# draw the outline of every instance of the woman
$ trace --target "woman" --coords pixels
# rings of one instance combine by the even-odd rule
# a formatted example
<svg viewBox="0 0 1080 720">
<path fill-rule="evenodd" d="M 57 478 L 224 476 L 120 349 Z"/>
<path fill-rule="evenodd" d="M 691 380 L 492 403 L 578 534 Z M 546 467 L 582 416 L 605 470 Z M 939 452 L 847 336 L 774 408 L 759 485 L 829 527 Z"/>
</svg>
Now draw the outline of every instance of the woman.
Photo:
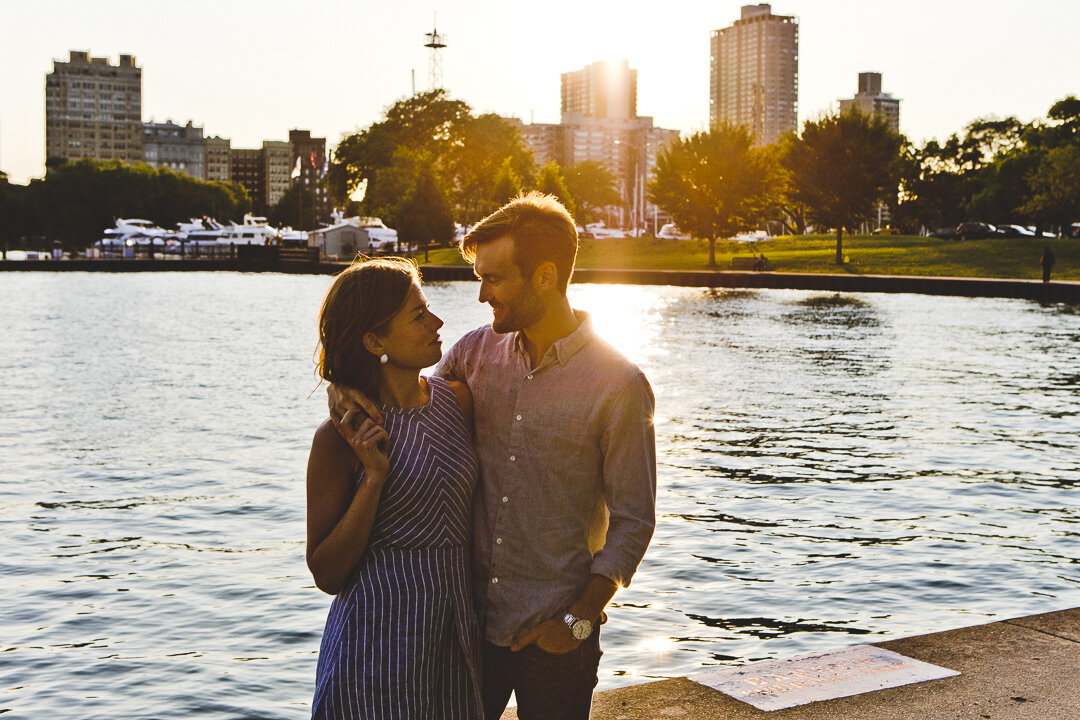
<svg viewBox="0 0 1080 720">
<path fill-rule="evenodd" d="M 482 714 L 479 686 L 479 632 L 472 608 L 468 568 L 471 503 L 478 467 L 471 445 L 471 398 L 465 385 L 419 376 L 420 371 L 441 359 L 440 319 L 429 311 L 415 266 L 399 257 L 355 263 L 339 275 L 325 298 L 320 317 L 320 376 L 329 382 L 357 387 L 381 404 L 384 418 L 382 426 L 355 410 L 322 423 L 314 435 L 307 473 L 307 561 L 318 588 L 335 596 L 327 620 L 318 663 L 312 718 L 479 718 Z"/>
</svg>

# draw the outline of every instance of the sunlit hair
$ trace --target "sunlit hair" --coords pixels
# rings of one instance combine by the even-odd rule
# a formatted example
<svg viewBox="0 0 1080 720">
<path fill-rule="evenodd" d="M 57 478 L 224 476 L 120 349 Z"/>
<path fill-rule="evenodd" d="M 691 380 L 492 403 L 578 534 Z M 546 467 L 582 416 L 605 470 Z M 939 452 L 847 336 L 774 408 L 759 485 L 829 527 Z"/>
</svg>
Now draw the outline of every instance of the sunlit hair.
<svg viewBox="0 0 1080 720">
<path fill-rule="evenodd" d="M 540 264 L 549 260 L 555 264 L 561 290 L 564 294 L 573 272 L 578 246 L 578 237 L 575 223 L 571 215 L 556 197 L 533 191 L 517 197 L 482 220 L 460 242 L 460 252 L 470 262 L 475 262 L 477 246 L 509 235 L 513 239 L 515 263 L 524 277 L 529 278 Z"/>
<path fill-rule="evenodd" d="M 414 262 L 401 258 L 379 258 L 356 262 L 340 273 L 327 293 L 320 312 L 319 327 L 318 373 L 326 381 L 359 389 L 370 397 L 376 397 L 380 373 L 380 359 L 365 348 L 363 341 L 366 332 L 383 333 L 389 322 L 405 303 L 411 286 L 420 283 L 420 274 Z"/>
</svg>

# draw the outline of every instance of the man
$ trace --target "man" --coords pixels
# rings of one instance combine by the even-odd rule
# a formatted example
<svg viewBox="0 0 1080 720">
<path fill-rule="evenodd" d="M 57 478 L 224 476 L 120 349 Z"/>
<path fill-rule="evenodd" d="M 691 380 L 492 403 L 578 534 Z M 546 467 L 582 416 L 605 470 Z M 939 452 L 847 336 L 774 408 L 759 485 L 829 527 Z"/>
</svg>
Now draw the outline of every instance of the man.
<svg viewBox="0 0 1080 720">
<path fill-rule="evenodd" d="M 1044 249 L 1040 262 L 1042 267 L 1042 279 L 1044 283 L 1048 283 L 1050 281 L 1051 271 L 1056 259 L 1048 244 Z"/>
<path fill-rule="evenodd" d="M 465 335 L 445 356 L 435 372 L 466 383 L 473 394 L 477 452 L 482 476 L 474 502 L 473 562 L 474 592 L 484 636 L 483 686 L 486 720 L 499 719 L 513 690 L 521 720 L 588 718 L 600 655 L 599 634 L 604 609 L 618 587 L 628 585 L 648 545 L 655 523 L 655 452 L 652 391 L 640 370 L 594 334 L 588 314 L 572 309 L 565 295 L 578 249 L 575 221 L 555 198 L 534 193 L 515 199 L 479 223 L 460 243 L 480 282 L 479 300 L 492 306 L 493 323 Z"/>
</svg>

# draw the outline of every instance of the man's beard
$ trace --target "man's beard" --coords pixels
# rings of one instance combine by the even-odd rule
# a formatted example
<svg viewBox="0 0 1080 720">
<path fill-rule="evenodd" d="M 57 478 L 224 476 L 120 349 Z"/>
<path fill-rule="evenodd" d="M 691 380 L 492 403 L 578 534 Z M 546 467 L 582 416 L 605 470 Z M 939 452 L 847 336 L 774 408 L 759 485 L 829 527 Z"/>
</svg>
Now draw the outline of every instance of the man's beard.
<svg viewBox="0 0 1080 720">
<path fill-rule="evenodd" d="M 529 287 L 522 295 L 515 299 L 512 304 L 503 305 L 503 315 L 499 318 L 493 318 L 492 325 L 493 331 L 497 333 L 507 333 L 521 330 L 534 324 L 543 317 L 545 310 L 544 304 L 539 294 Z"/>
</svg>

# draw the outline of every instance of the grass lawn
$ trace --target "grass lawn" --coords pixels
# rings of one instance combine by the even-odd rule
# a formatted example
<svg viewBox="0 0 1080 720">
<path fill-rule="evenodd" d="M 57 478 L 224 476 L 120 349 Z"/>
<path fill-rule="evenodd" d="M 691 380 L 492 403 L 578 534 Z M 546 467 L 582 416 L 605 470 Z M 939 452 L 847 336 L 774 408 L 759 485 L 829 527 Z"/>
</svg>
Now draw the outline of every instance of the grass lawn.
<svg viewBox="0 0 1080 720">
<path fill-rule="evenodd" d="M 908 236 L 887 237 L 856 235 L 844 236 L 844 253 L 848 260 L 841 268 L 835 265 L 835 235 L 810 235 L 806 236 L 783 236 L 756 243 L 716 242 L 716 258 L 719 269 L 729 269 L 731 257 L 765 253 L 770 269 L 779 272 L 877 274 L 1041 279 L 1040 259 L 1044 245 L 1049 245 L 1056 257 L 1052 278 L 1056 280 L 1080 280 L 1080 239 L 1047 239 L 1043 241 L 1028 239 L 944 240 L 930 237 Z M 581 240 L 577 266 L 583 268 L 615 268 L 692 270 L 707 269 L 708 242 L 647 238 Z M 466 265 L 456 249 L 432 250 L 428 259 L 431 264 Z"/>
</svg>

